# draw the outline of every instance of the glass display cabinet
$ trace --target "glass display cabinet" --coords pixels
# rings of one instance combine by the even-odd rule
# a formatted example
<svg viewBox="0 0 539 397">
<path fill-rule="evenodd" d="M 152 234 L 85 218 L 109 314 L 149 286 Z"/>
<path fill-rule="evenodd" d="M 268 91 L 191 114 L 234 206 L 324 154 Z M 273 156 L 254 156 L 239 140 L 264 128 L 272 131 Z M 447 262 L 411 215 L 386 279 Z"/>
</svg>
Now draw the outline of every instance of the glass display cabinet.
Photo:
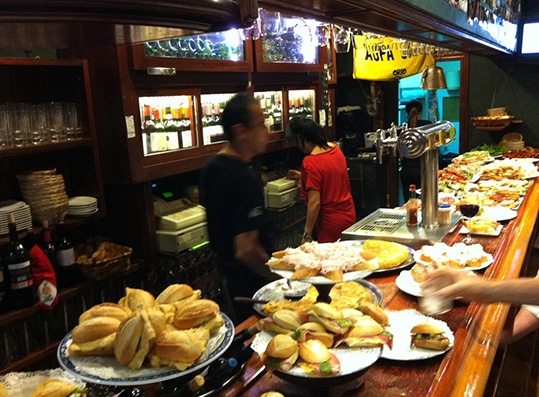
<svg viewBox="0 0 539 397">
<path fill-rule="evenodd" d="M 198 146 L 196 131 L 196 110 L 195 103 L 196 97 L 191 95 L 177 95 L 173 96 L 149 96 L 139 97 L 139 104 L 140 112 L 142 145 L 144 156 L 146 156 L 183 149 L 192 148 Z"/>
<path fill-rule="evenodd" d="M 271 133 L 279 132 L 284 130 L 283 121 L 283 114 L 282 101 L 283 95 L 282 91 L 265 91 L 263 92 L 255 92 L 254 96 L 260 103 L 265 116 L 265 123 L 268 130 Z"/>
<path fill-rule="evenodd" d="M 315 107 L 316 102 L 315 91 L 314 89 L 304 89 L 300 90 L 292 90 L 288 91 L 288 118 L 290 119 L 295 116 L 304 116 L 316 120 L 315 113 L 316 110 Z"/>
<path fill-rule="evenodd" d="M 221 114 L 227 102 L 235 93 L 221 93 L 219 94 L 205 94 L 201 95 L 201 105 L 202 113 L 201 117 L 202 128 L 203 144 L 207 145 L 223 141 L 225 140 L 221 123 Z"/>
</svg>

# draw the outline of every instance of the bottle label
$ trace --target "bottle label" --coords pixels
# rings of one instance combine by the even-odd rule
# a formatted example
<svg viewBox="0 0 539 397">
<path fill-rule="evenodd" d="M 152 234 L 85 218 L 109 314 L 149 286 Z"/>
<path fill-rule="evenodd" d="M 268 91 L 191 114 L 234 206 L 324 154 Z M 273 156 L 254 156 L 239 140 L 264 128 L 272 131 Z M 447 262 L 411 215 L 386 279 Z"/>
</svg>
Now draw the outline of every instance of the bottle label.
<svg viewBox="0 0 539 397">
<path fill-rule="evenodd" d="M 57 289 L 55 285 L 47 280 L 43 280 L 37 289 L 37 295 L 40 302 L 47 307 L 49 307 L 53 305 L 55 301 L 57 294 Z"/>
<path fill-rule="evenodd" d="M 7 266 L 10 276 L 10 286 L 12 290 L 17 290 L 26 288 L 33 285 L 33 281 L 31 269 L 30 264 L 30 260 L 19 263 L 11 264 Z"/>
<path fill-rule="evenodd" d="M 58 265 L 62 267 L 68 267 L 74 264 L 75 260 L 74 250 L 75 249 L 72 248 L 64 250 L 59 250 L 57 251 L 57 255 Z"/>
</svg>

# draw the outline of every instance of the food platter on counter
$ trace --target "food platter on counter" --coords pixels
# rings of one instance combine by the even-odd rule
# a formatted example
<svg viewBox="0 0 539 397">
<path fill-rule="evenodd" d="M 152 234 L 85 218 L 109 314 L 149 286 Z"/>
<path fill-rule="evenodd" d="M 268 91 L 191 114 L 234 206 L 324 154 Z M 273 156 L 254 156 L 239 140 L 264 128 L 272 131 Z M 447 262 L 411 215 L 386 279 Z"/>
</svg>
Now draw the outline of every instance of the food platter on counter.
<svg viewBox="0 0 539 397">
<path fill-rule="evenodd" d="M 391 350 L 384 344 L 381 357 L 390 360 L 404 361 L 421 360 L 428 359 L 443 354 L 449 350 L 454 343 L 454 334 L 445 322 L 431 317 L 428 317 L 413 309 L 398 311 L 386 311 L 389 318 L 389 325 L 386 329 L 393 334 L 393 345 Z M 441 351 L 415 347 L 411 347 L 411 341 L 410 330 L 417 324 L 426 322 L 430 323 L 445 331 L 444 335 L 449 339 L 450 343 L 447 349 Z"/>
<path fill-rule="evenodd" d="M 482 232 L 476 231 L 472 231 L 471 234 L 473 235 L 482 236 L 493 237 L 497 237 L 500 235 L 503 228 L 503 225 L 499 224 L 494 231 L 480 231 Z M 459 231 L 460 234 L 466 234 L 468 233 L 468 229 L 466 226 L 462 226 Z"/>
<path fill-rule="evenodd" d="M 410 270 L 404 270 L 399 273 L 395 281 L 398 288 L 402 291 L 413 296 L 417 297 L 421 297 L 422 295 L 420 284 L 413 279 L 412 275 Z"/>
<path fill-rule="evenodd" d="M 259 289 L 253 296 L 253 300 L 260 301 L 279 301 L 287 299 L 285 295 L 290 289 L 286 278 L 272 282 Z M 373 302 L 379 305 L 383 302 L 383 294 L 379 287 L 367 280 L 359 279 L 358 280 L 353 280 L 363 286 L 372 296 Z M 292 289 L 299 289 L 308 288 L 311 284 L 300 281 L 291 281 Z M 265 316 L 264 309 L 263 311 L 264 303 L 255 303 L 252 308 L 260 315 Z"/>
<path fill-rule="evenodd" d="M 517 211 L 511 209 L 503 206 L 498 206 L 486 207 L 488 206 L 483 207 L 483 211 L 482 216 L 498 222 L 508 221 L 514 219 L 517 215 Z"/>
<path fill-rule="evenodd" d="M 359 348 L 340 347 L 328 349 L 337 356 L 341 364 L 339 373 L 331 376 L 323 375 L 308 374 L 302 369 L 296 365 L 286 372 L 278 370 L 273 370 L 276 375 L 292 383 L 298 383 L 312 386 L 335 385 L 344 380 L 352 377 L 356 377 L 359 372 L 369 367 L 379 359 L 382 351 L 382 347 Z M 262 331 L 257 333 L 250 347 L 261 356 L 264 353 L 268 344 L 275 334 L 267 331 Z"/>
<path fill-rule="evenodd" d="M 119 363 L 114 356 L 90 356 L 69 354 L 68 349 L 72 341 L 71 332 L 66 335 L 58 347 L 57 357 L 61 367 L 71 374 L 85 381 L 99 384 L 117 386 L 136 386 L 156 383 L 186 376 L 200 370 L 219 358 L 231 346 L 234 335 L 234 325 L 231 319 L 225 314 L 221 313 L 225 323 L 217 333 L 210 338 L 206 351 L 203 355 L 194 365 L 183 371 L 178 370 L 172 367 L 163 367 L 155 368 L 145 364 L 140 370 L 132 370 L 127 366 Z"/>
</svg>

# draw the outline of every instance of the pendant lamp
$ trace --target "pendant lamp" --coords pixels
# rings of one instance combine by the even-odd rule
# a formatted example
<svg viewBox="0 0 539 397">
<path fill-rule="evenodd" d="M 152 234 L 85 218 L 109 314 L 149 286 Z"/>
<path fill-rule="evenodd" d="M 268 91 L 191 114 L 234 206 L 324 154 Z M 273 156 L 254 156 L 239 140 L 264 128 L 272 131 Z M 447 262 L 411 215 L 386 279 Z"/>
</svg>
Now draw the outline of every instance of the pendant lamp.
<svg viewBox="0 0 539 397">
<path fill-rule="evenodd" d="M 421 88 L 425 90 L 431 90 L 446 89 L 447 87 L 446 79 L 442 68 L 438 66 L 430 66 L 425 69 L 422 75 L 421 82 Z"/>
</svg>

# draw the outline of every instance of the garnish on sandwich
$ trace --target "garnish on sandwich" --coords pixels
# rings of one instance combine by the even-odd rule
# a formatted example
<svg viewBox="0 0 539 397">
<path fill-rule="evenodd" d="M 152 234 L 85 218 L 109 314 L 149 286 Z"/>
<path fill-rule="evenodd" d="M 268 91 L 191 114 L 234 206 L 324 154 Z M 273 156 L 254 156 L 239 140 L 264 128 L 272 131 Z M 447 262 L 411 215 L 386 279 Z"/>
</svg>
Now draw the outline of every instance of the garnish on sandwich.
<svg viewBox="0 0 539 397">
<path fill-rule="evenodd" d="M 444 331 L 435 325 L 428 323 L 420 323 L 411 328 L 411 345 L 417 347 L 441 351 L 445 350 L 449 347 L 450 343 L 449 339 L 444 335 Z"/>
<path fill-rule="evenodd" d="M 321 341 L 314 339 L 310 339 L 303 343 L 299 347 L 299 356 L 298 365 L 308 374 L 312 373 L 317 375 L 328 376 L 335 375 L 340 372 L 340 362 L 336 355 L 329 350 Z"/>
</svg>

